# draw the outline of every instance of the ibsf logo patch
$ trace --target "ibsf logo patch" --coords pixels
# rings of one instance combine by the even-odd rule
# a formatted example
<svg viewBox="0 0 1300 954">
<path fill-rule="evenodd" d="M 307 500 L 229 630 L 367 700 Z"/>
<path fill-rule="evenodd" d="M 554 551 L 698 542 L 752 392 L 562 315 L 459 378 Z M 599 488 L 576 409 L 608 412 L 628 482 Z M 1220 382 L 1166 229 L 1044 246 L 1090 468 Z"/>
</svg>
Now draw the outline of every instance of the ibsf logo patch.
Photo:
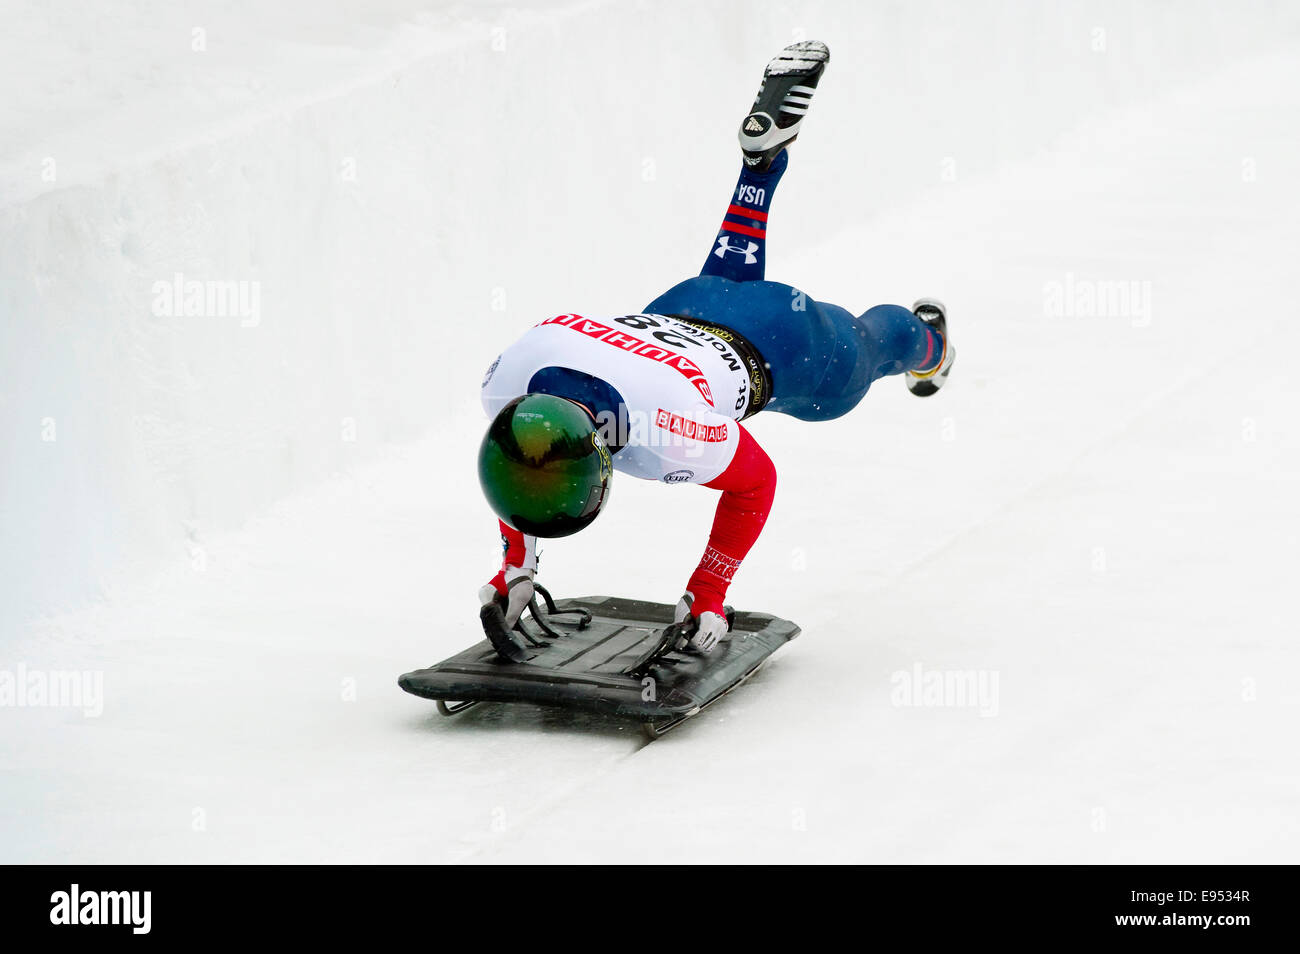
<svg viewBox="0 0 1300 954">
<path fill-rule="evenodd" d="M 694 476 L 694 471 L 683 469 L 671 472 L 663 476 L 663 482 L 671 484 L 689 482 Z"/>
</svg>

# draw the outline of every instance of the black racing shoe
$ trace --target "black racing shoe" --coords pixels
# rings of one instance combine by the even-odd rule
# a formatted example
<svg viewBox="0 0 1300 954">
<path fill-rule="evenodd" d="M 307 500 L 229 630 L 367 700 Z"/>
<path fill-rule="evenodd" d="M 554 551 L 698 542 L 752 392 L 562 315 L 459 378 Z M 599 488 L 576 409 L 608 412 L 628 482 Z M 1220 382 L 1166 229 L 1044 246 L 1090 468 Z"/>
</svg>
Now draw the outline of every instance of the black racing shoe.
<svg viewBox="0 0 1300 954">
<path fill-rule="evenodd" d="M 914 303 L 913 313 L 924 322 L 937 330 L 943 342 L 943 352 L 937 364 L 926 372 L 908 371 L 905 376 L 907 388 L 912 394 L 923 397 L 932 395 L 938 391 L 946 381 L 955 359 L 955 348 L 949 343 L 946 322 L 946 309 L 941 301 L 931 298 L 923 298 Z"/>
<path fill-rule="evenodd" d="M 829 48 L 821 41 L 804 41 L 787 47 L 767 65 L 761 85 L 749 114 L 742 122 L 739 135 L 745 166 L 764 173 L 775 157 L 798 136 L 802 121 L 810 106 L 813 94 L 829 60 Z"/>
</svg>

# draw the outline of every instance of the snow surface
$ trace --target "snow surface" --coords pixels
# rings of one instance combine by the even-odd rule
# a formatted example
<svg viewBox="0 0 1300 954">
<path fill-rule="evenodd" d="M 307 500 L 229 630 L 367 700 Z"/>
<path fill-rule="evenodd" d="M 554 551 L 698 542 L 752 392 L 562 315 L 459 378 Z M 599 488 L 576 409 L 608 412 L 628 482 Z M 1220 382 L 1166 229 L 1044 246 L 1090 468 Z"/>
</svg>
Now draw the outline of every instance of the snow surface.
<svg viewBox="0 0 1300 954">
<path fill-rule="evenodd" d="M 1173 3 L 477 3 L 118 3 L 10 6 L 0 52 L 0 580 L 0 672 L 101 672 L 104 708 L 0 707 L 0 861 L 801 861 L 1296 862 L 1300 685 L 1292 607 L 1300 520 L 1293 280 L 1300 249 L 1300 13 L 1294 4 Z M 769 276 L 855 309 L 932 294 L 947 300 L 960 359 L 943 394 L 920 402 L 886 379 L 850 417 L 820 426 L 764 415 L 751 424 L 782 474 L 775 512 L 732 590 L 733 603 L 795 619 L 805 631 L 750 683 L 664 740 L 647 746 L 634 726 L 524 707 L 484 706 L 450 720 L 395 688 L 396 675 L 452 654 L 477 638 L 474 593 L 499 559 L 493 521 L 473 481 L 480 373 L 509 338 L 549 314 L 633 311 L 700 265 L 735 177 L 734 127 L 772 53 L 804 37 L 828 41 L 833 59 L 773 210 Z M 545 547 L 542 578 L 557 594 L 611 593 L 673 601 L 705 542 L 713 494 L 622 479 L 607 513 L 585 534 Z M 153 285 L 186 278 L 260 283 L 259 320 L 155 314 Z M 921 671 L 996 675 L 993 705 L 898 706 L 899 679 Z M 1135 294 L 1116 315 L 1088 306 L 1087 294 L 1120 281 Z"/>
</svg>

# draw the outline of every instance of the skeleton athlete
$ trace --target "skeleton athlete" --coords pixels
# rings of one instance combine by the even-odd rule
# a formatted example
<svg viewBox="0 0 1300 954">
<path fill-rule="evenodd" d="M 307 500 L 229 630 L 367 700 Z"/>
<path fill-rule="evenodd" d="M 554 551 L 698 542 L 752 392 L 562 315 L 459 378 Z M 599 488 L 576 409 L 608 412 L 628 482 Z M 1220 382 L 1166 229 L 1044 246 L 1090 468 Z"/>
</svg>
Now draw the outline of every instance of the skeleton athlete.
<svg viewBox="0 0 1300 954">
<path fill-rule="evenodd" d="M 676 619 L 693 623 L 690 648 L 707 654 L 727 632 L 724 603 L 729 584 L 763 528 L 774 498 L 777 468 L 740 422 L 764 410 L 814 422 L 839 418 L 857 405 L 877 378 L 902 374 L 911 393 L 929 397 L 945 384 L 954 360 L 943 304 L 924 297 L 910 309 L 884 303 L 856 316 L 842 307 L 813 300 L 791 286 L 764 280 L 767 212 L 830 54 L 825 44 L 811 40 L 789 46 L 768 65 L 756 101 L 740 127 L 743 170 L 701 274 L 672 287 L 638 313 L 607 318 L 565 314 L 543 321 L 510 345 L 488 369 L 480 396 L 491 423 L 480 450 L 479 474 L 484 493 L 499 518 L 505 551 L 502 567 L 480 593 L 481 604 L 500 608 L 505 626 L 484 626 L 498 651 L 509 657 L 516 648 L 510 631 L 533 594 L 538 538 L 567 536 L 591 524 L 608 499 L 612 469 L 646 480 L 703 485 L 722 492 L 704 554 L 686 582 Z"/>
</svg>

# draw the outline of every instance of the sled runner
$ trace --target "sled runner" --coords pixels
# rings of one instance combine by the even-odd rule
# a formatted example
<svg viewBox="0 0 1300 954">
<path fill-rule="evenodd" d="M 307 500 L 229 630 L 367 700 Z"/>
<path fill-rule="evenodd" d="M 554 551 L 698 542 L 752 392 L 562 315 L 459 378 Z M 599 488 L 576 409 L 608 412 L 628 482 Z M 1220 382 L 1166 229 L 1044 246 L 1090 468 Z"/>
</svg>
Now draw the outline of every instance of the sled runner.
<svg viewBox="0 0 1300 954">
<path fill-rule="evenodd" d="M 439 712 L 449 716 L 482 702 L 529 703 L 598 713 L 640 722 L 651 739 L 659 737 L 742 684 L 778 649 L 801 632 L 795 624 L 766 614 L 749 612 L 730 613 L 731 631 L 712 653 L 704 657 L 676 649 L 686 629 L 673 621 L 674 606 L 602 595 L 555 601 L 539 586 L 546 608 L 544 612 L 533 601 L 529 623 L 519 622 L 526 641 L 521 662 L 503 658 L 487 639 L 431 667 L 403 674 L 398 681 L 402 690 L 437 701 Z"/>
</svg>

